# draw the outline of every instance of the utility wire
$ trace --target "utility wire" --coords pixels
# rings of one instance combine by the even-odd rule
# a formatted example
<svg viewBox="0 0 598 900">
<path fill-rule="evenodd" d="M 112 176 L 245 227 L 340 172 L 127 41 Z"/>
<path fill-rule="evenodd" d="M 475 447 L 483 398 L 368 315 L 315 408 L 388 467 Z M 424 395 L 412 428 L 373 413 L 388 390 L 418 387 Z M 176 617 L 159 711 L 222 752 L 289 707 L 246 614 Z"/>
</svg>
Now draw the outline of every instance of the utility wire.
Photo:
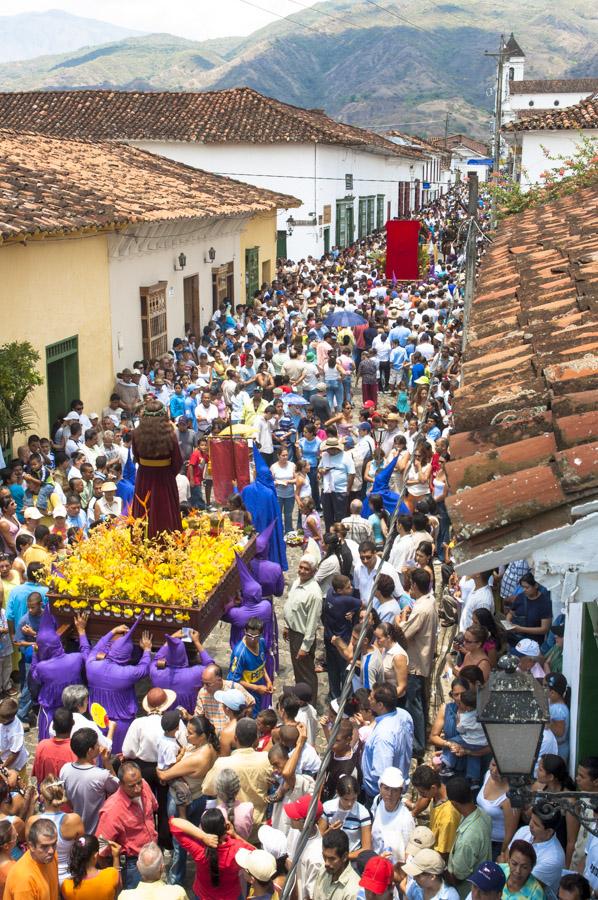
<svg viewBox="0 0 598 900">
<path fill-rule="evenodd" d="M 389 525 L 387 536 L 365 609 L 365 615 L 352 660 L 347 672 L 345 683 L 338 701 L 339 706 L 337 715 L 330 732 L 325 754 L 322 760 L 320 770 L 314 785 L 312 797 L 302 831 L 294 851 L 294 859 L 283 889 L 281 900 L 290 900 L 298 864 L 315 822 L 317 805 L 322 787 L 326 778 L 328 766 L 332 756 L 333 746 L 340 727 L 346 702 L 352 690 L 352 678 L 361 654 L 377 587 L 383 563 L 387 560 L 393 543 L 392 536 L 402 500 L 407 488 L 403 485 Z M 425 411 L 419 421 L 418 431 L 414 437 L 414 447 L 424 437 Z M 450 319 L 456 302 L 456 292 L 453 293 L 448 309 L 447 323 Z M 433 387 L 431 381 L 427 393 L 428 401 Z M 468 234 L 471 227 L 471 218 L 468 224 Z"/>
<path fill-rule="evenodd" d="M 320 30 L 312 26 L 306 24 L 295 19 L 291 22 L 288 17 L 275 12 L 274 11 L 261 6 L 248 0 L 238 0 L 246 5 L 267 13 L 293 25 L 298 25 L 317 34 L 321 34 Z"/>
</svg>

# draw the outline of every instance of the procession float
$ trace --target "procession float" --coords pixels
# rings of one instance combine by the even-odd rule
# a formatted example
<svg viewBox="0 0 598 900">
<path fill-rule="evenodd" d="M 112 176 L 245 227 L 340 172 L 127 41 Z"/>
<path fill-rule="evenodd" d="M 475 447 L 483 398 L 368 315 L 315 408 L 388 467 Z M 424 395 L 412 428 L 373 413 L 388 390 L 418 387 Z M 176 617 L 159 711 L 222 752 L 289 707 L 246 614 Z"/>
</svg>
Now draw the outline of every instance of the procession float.
<svg viewBox="0 0 598 900">
<path fill-rule="evenodd" d="M 235 558 L 235 551 L 247 564 L 255 554 L 255 535 L 247 530 L 242 530 L 223 513 L 199 513 L 183 521 L 181 530 L 161 534 L 159 538 L 147 537 L 147 520 L 132 519 L 102 524 L 90 531 L 89 536 L 75 541 L 68 556 L 54 562 L 46 577 L 52 611 L 59 624 L 72 625 L 74 613 L 89 613 L 87 631 L 92 640 L 116 625 L 129 624 L 139 615 L 143 615 L 144 626 L 151 630 L 155 642 L 177 629 L 185 627 L 197 630 L 203 641 L 220 620 L 226 604 L 239 591 L 239 578 Z"/>
</svg>

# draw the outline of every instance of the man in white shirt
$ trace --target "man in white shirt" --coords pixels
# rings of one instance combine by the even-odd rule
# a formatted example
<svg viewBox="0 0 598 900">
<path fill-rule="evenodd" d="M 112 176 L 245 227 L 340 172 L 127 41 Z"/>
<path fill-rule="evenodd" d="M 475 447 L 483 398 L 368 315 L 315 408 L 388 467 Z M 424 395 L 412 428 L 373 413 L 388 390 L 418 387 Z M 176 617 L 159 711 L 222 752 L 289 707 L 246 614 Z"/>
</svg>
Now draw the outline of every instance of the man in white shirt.
<svg viewBox="0 0 598 900">
<path fill-rule="evenodd" d="M 397 519 L 397 528 L 398 534 L 392 546 L 389 557 L 389 564 L 400 574 L 403 568 L 407 566 L 408 560 L 414 560 L 415 556 L 415 548 L 411 531 L 411 517 L 404 515 L 400 515 Z"/>
<path fill-rule="evenodd" d="M 515 833 L 511 842 L 518 840 L 524 840 L 531 844 L 536 852 L 537 860 L 531 873 L 547 888 L 557 895 L 560 880 L 565 864 L 565 853 L 556 835 L 556 831 L 561 821 L 561 812 L 549 803 L 540 801 L 533 809 L 529 825 L 519 828 Z"/>
<path fill-rule="evenodd" d="M 255 439 L 259 446 L 260 452 L 270 466 L 274 461 L 274 451 L 272 433 L 276 425 L 275 410 L 273 406 L 267 406 L 263 413 L 257 416 L 254 423 L 254 431 Z"/>
<path fill-rule="evenodd" d="M 322 838 L 316 825 L 312 825 L 309 837 L 300 857 L 296 872 L 296 884 L 297 896 L 305 900 L 314 900 L 314 890 L 317 877 L 324 867 L 324 862 L 322 852 Z M 305 821 L 312 797 L 308 793 L 296 801 L 284 804 L 284 811 L 291 821 L 292 830 L 289 835 L 288 844 L 289 856 L 295 862 L 294 856 L 296 843 L 305 826 Z M 319 820 L 323 813 L 323 804 L 318 800 L 315 822 Z"/>
<path fill-rule="evenodd" d="M 459 630 L 463 633 L 473 622 L 473 613 L 476 609 L 485 608 L 494 613 L 495 608 L 493 595 L 488 583 L 492 575 L 491 571 L 478 573 L 473 576 L 475 587 L 468 595 L 466 600 L 462 607 L 459 624 Z"/>
<path fill-rule="evenodd" d="M 201 423 L 210 425 L 218 416 L 218 410 L 217 405 L 211 402 L 211 396 L 209 391 L 204 391 L 201 396 L 201 401 L 196 408 L 195 414 L 198 425 Z"/>
<path fill-rule="evenodd" d="M 380 559 L 376 552 L 375 542 L 369 541 L 363 541 L 359 546 L 360 564 L 355 566 L 353 578 L 354 587 L 358 590 L 362 603 L 366 604 L 369 599 L 373 583 L 378 571 L 390 576 L 395 586 L 394 596 L 399 597 L 402 592 L 401 583 L 396 571 L 390 563 L 385 561 L 380 564 Z"/>
</svg>

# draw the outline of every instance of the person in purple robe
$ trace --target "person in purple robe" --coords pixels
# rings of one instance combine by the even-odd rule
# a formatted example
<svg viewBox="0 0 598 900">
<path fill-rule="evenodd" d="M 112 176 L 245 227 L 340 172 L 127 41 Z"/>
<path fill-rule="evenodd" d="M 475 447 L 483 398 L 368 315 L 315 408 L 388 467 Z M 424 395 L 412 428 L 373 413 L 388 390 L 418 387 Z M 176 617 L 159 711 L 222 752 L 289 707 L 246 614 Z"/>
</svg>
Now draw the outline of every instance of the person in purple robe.
<svg viewBox="0 0 598 900">
<path fill-rule="evenodd" d="M 139 642 L 142 653 L 141 660 L 135 665 L 130 665 L 133 652 L 132 635 L 142 617 L 140 615 L 129 629 L 126 625 L 117 626 L 99 640 L 88 657 L 86 665 L 86 670 L 90 696 L 90 704 L 96 702 L 103 706 L 110 720 L 116 722 L 112 750 L 114 754 L 119 753 L 126 733 L 137 712 L 138 706 L 135 691 L 136 683 L 149 674 L 152 642 L 150 632 L 144 631 Z"/>
<path fill-rule="evenodd" d="M 271 652 L 273 663 L 273 672 L 267 669 L 270 677 L 279 670 L 279 656 L 278 623 L 273 601 L 273 596 L 282 596 L 285 588 L 284 573 L 280 564 L 269 559 L 269 545 L 276 523 L 272 522 L 266 529 L 260 533 L 256 539 L 256 554 L 249 564 L 249 569 L 256 580 L 261 586 L 263 598 L 269 600 L 272 605 L 272 628 L 273 634 L 271 646 Z"/>
<path fill-rule="evenodd" d="M 233 600 L 226 608 L 221 619 L 231 624 L 230 639 L 231 651 L 235 648 L 244 637 L 245 628 L 250 618 L 258 618 L 264 625 L 263 636 L 266 646 L 266 670 L 272 680 L 275 669 L 275 662 L 272 648 L 275 641 L 275 637 L 273 621 L 274 617 L 272 603 L 268 600 L 263 599 L 261 586 L 256 580 L 242 559 L 236 554 L 236 562 L 241 584 L 240 593 L 240 605 L 238 600 Z M 269 700 L 271 706 L 271 695 L 266 695 Z"/>
<path fill-rule="evenodd" d="M 176 695 L 176 706 L 181 706 L 193 715 L 195 711 L 198 691 L 202 685 L 202 675 L 205 667 L 215 661 L 204 649 L 200 641 L 198 632 L 189 628 L 189 634 L 197 655 L 197 664 L 190 665 L 185 644 L 181 639 L 182 631 L 177 632 L 173 635 L 166 635 L 165 643 L 157 652 L 150 666 L 150 678 L 152 686 L 175 691 Z"/>
<path fill-rule="evenodd" d="M 87 615 L 76 615 L 74 622 L 79 640 L 79 652 L 66 653 L 56 629 L 56 623 L 48 604 L 42 612 L 39 630 L 37 636 L 37 650 L 33 654 L 30 672 L 30 679 L 39 685 L 39 700 L 40 708 L 38 720 L 38 741 L 50 737 L 49 730 L 55 710 L 62 705 L 62 692 L 65 687 L 75 684 L 83 684 L 84 665 L 91 648 L 86 633 Z"/>
</svg>

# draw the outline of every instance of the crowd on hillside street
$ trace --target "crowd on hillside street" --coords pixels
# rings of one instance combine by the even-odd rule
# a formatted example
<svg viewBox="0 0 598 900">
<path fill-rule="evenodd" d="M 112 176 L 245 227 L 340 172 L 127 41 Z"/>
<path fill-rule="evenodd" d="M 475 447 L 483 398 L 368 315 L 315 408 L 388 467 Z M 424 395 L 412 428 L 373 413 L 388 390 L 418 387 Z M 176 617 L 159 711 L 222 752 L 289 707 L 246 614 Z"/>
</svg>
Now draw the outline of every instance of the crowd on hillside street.
<svg viewBox="0 0 598 900">
<path fill-rule="evenodd" d="M 46 437 L 31 433 L 4 470 L 0 498 L 0 896 L 10 900 L 148 900 L 240 900 L 279 897 L 294 866 L 292 900 L 466 900 L 585 900 L 598 895 L 598 838 L 546 800 L 521 808 L 511 804 L 508 782 L 499 771 L 476 713 L 476 695 L 508 648 L 547 692 L 550 714 L 537 756 L 533 791 L 598 791 L 598 754 L 581 760 L 570 778 L 568 684 L 562 672 L 564 619 L 524 559 L 460 580 L 454 570 L 454 542 L 447 507 L 452 401 L 460 377 L 464 297 L 464 186 L 458 186 L 421 211 L 420 248 L 429 268 L 419 282 L 399 283 L 384 276 L 385 239 L 380 233 L 318 259 L 280 260 L 275 278 L 245 304 L 222 303 L 199 336 L 186 331 L 160 359 L 138 360 L 118 374 L 105 407 L 94 412 L 75 397 Z M 177 487 L 181 513 L 214 508 L 210 438 L 235 425 L 253 449 L 252 481 L 269 489 L 289 547 L 298 546 L 296 577 L 285 579 L 283 565 L 268 554 L 274 526 L 258 527 L 257 511 L 237 488 L 226 503 L 227 516 L 240 527 L 257 526 L 257 557 L 247 566 L 240 562 L 241 594 L 230 600 L 223 617 L 230 625 L 230 655 L 214 660 L 192 628 L 177 630 L 157 647 L 149 623 L 115 626 L 92 645 L 86 612 L 74 616 L 74 638 L 65 639 L 50 612 L 46 579 L 97 528 L 125 528 L 135 503 L 135 430 L 146 412 L 167 417 L 180 453 Z M 359 635 L 365 633 L 306 845 L 296 853 Z M 447 672 L 451 693 L 436 711 L 429 702 L 439 646 L 445 628 L 457 631 Z M 278 642 L 288 645 L 294 678 L 283 685 L 278 666 Z M 478 246 L 482 253 L 488 216 L 481 200 Z M 91 712 L 93 703 L 105 709 L 110 725 Z"/>
</svg>

